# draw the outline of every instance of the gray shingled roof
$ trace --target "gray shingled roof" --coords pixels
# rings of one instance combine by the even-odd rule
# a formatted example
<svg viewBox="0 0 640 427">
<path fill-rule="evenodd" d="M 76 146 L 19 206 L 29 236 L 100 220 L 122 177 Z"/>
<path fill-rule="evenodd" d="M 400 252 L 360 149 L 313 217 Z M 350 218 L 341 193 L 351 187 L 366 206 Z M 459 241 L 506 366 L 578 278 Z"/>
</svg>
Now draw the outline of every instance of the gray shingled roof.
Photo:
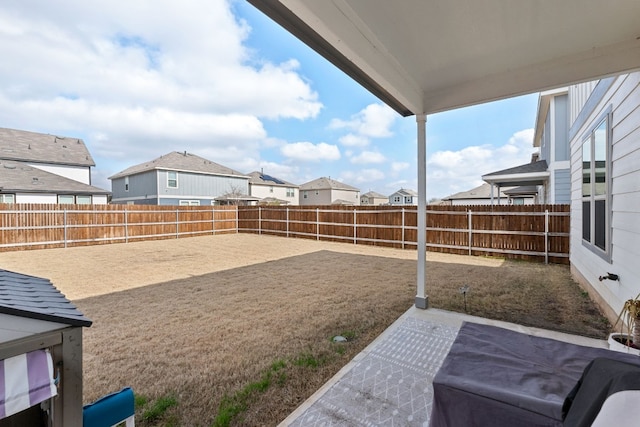
<svg viewBox="0 0 640 427">
<path fill-rule="evenodd" d="M 471 199 L 489 199 L 491 196 L 491 186 L 487 183 L 483 183 L 483 184 L 470 190 L 461 192 L 442 198 L 442 200 L 448 200 Z M 505 197 L 504 189 L 502 187 L 500 193 L 501 197 Z M 497 190 L 494 190 L 494 197 L 497 197 Z"/>
<path fill-rule="evenodd" d="M 483 175 L 483 178 L 486 177 L 506 175 L 522 174 L 543 172 L 547 171 L 548 167 L 546 160 L 541 160 L 539 161 L 522 165 L 502 170 Z"/>
<path fill-rule="evenodd" d="M 395 192 L 394 194 L 399 194 L 405 196 L 411 196 L 415 197 L 418 196 L 418 193 L 414 191 L 415 190 L 401 188 L 401 189 Z"/>
<path fill-rule="evenodd" d="M 301 185 L 300 186 L 300 190 L 312 190 L 331 189 L 338 190 L 357 191 L 361 191 L 357 188 L 326 177 L 319 178 Z"/>
<path fill-rule="evenodd" d="M 19 192 L 32 193 L 80 194 L 84 195 L 89 194 L 93 195 L 98 194 L 110 194 L 109 191 L 102 189 L 52 173 L 18 162 L 4 160 L 0 160 L 0 192 L 7 193 Z"/>
<path fill-rule="evenodd" d="M 73 326 L 91 326 L 92 321 L 84 316 L 48 279 L 35 277 L 0 269 L 0 313 L 66 324 Z"/>
<path fill-rule="evenodd" d="M 234 176 L 246 178 L 247 176 L 240 172 L 190 153 L 174 151 L 153 160 L 130 167 L 108 178 L 114 179 L 154 170 L 171 170 L 184 171 L 207 174 L 230 176 Z"/>
<path fill-rule="evenodd" d="M 381 194 L 374 191 L 370 191 L 362 195 L 362 197 L 373 198 L 385 198 L 383 199 L 389 198 L 386 196 Z"/>
<path fill-rule="evenodd" d="M 247 175 L 250 177 L 249 182 L 250 184 L 254 184 L 275 186 L 298 187 L 298 185 L 289 182 L 276 177 L 271 176 L 263 173 L 264 172 L 253 171 Z"/>
<path fill-rule="evenodd" d="M 0 159 L 53 164 L 88 166 L 95 166 L 95 163 L 82 139 L 45 134 L 4 128 L 0 128 Z"/>
</svg>

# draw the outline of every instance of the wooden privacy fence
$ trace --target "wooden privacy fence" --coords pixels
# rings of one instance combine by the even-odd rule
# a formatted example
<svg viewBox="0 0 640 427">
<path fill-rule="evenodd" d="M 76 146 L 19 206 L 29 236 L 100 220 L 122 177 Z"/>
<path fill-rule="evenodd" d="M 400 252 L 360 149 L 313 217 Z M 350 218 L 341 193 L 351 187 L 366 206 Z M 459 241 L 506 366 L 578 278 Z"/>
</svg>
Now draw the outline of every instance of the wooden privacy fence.
<svg viewBox="0 0 640 427">
<path fill-rule="evenodd" d="M 427 210 L 427 249 L 431 251 L 473 255 L 485 255 L 565 264 L 569 262 L 570 205 L 528 205 L 519 206 L 429 206 Z M 238 210 L 238 231 L 331 241 L 415 249 L 417 245 L 417 207 L 379 206 L 375 207 L 307 206 L 284 207 L 240 206 Z"/>
<path fill-rule="evenodd" d="M 184 237 L 237 231 L 237 211 L 235 206 L 189 207 L 185 206 L 97 205 L 0 204 L 0 251 L 77 246 Z"/>
</svg>

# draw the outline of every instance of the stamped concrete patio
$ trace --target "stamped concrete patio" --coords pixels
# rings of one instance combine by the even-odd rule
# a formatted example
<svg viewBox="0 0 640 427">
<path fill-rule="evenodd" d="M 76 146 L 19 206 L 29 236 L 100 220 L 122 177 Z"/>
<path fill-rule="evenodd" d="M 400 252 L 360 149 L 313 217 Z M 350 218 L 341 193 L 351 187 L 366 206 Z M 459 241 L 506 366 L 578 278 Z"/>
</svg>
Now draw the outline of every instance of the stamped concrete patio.
<svg viewBox="0 0 640 427">
<path fill-rule="evenodd" d="M 337 426 L 429 426 L 433 393 L 432 381 L 448 352 L 463 321 L 498 326 L 535 336 L 557 339 L 580 345 L 607 348 L 606 341 L 534 328 L 435 309 L 422 310 L 412 307 L 320 389 L 279 425 L 284 426 L 326 427 Z"/>
</svg>

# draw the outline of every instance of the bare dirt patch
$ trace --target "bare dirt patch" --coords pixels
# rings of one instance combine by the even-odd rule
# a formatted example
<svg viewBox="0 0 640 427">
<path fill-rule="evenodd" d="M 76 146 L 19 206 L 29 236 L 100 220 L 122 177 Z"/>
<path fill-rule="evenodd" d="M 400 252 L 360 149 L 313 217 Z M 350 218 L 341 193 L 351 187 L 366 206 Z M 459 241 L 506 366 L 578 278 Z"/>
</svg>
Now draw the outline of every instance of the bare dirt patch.
<svg viewBox="0 0 640 427">
<path fill-rule="evenodd" d="M 178 403 L 155 421 L 141 421 L 140 425 L 212 425 L 225 395 L 228 400 L 255 382 L 268 385 L 252 395 L 239 415 L 233 417 L 233 425 L 276 425 L 400 315 L 411 306 L 415 293 L 415 251 L 410 251 L 254 235 L 240 234 L 79 248 L 0 253 L 0 268 L 50 278 L 94 323 L 84 334 L 84 381 L 86 402 L 127 385 L 150 400 L 172 395 Z M 465 310 L 459 287 L 468 284 L 467 311 L 471 314 L 601 338 L 607 335 L 608 325 L 595 306 L 571 279 L 567 267 L 429 253 L 427 288 L 432 306 L 457 311 Z M 345 344 L 331 343 L 332 335 L 345 334 L 353 338 Z"/>
</svg>

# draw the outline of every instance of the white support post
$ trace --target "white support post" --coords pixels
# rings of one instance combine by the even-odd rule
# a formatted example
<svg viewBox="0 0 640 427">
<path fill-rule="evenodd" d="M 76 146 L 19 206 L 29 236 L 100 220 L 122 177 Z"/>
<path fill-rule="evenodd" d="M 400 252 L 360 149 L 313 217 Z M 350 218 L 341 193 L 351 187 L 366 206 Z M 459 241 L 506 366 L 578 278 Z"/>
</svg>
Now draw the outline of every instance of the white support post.
<svg viewBox="0 0 640 427">
<path fill-rule="evenodd" d="M 415 300 L 415 304 L 416 308 L 425 309 L 428 307 L 428 298 L 425 291 L 426 283 L 426 123 L 427 119 L 425 114 L 416 114 L 417 128 L 417 158 L 418 180 L 418 200 L 417 223 L 418 230 L 417 237 L 417 290 Z"/>
</svg>

